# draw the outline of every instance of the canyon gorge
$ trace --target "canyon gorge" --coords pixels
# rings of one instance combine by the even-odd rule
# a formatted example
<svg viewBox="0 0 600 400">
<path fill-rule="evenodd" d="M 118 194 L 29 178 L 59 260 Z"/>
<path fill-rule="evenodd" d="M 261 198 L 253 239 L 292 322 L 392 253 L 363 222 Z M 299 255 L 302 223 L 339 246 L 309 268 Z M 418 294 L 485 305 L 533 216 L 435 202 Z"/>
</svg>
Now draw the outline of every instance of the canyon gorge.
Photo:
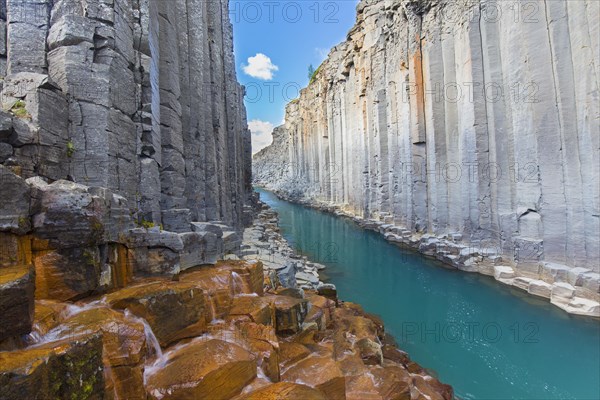
<svg viewBox="0 0 600 400">
<path fill-rule="evenodd" d="M 600 3 L 594 0 L 513 2 L 494 0 L 362 0 L 351 3 L 357 19 L 343 42 L 333 47 L 297 98 L 287 103 L 284 123 L 273 130 L 273 143 L 253 156 L 250 106 L 241 75 L 230 0 L 0 0 L 0 400 L 47 399 L 366 400 L 450 400 L 456 398 L 587 398 L 600 391 L 600 266 L 600 94 L 599 89 Z M 407 337 L 405 328 L 447 327 L 472 322 L 484 325 L 482 340 L 425 340 L 416 329 Z M 504 329 L 505 336 L 495 341 L 484 336 L 490 323 Z"/>
<path fill-rule="evenodd" d="M 363 1 L 358 5 L 356 23 L 342 43 L 334 47 L 298 98 L 287 105 L 284 125 L 274 128 L 272 145 L 253 156 L 254 183 L 288 199 L 354 219 L 364 227 L 381 233 L 388 241 L 413 248 L 461 270 L 492 276 L 498 281 L 547 299 L 570 313 L 600 317 L 600 280 L 599 109 L 599 2 L 534 1 L 525 3 L 497 1 Z"/>
<path fill-rule="evenodd" d="M 382 321 L 356 305 L 337 298 L 335 285 L 321 283 L 316 270 L 322 267 L 293 252 L 278 232 L 277 215 L 260 202 L 251 185 L 251 143 L 244 103 L 244 88 L 237 81 L 227 0 L 0 0 L 0 71 L 1 81 L 0 146 L 0 399 L 8 399 L 327 399 L 451 399 L 454 391 L 403 353 L 386 334 Z"/>
</svg>

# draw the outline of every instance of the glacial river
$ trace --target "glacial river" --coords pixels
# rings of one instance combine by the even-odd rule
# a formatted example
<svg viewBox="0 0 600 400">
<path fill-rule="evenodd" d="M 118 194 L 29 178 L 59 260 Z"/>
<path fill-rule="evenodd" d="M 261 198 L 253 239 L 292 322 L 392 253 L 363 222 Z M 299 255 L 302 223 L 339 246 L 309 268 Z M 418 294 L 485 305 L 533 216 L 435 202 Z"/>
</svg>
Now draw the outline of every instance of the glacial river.
<svg viewBox="0 0 600 400">
<path fill-rule="evenodd" d="M 587 318 L 571 316 L 544 300 L 528 296 L 518 290 L 495 282 L 493 278 L 449 269 L 410 250 L 405 250 L 387 242 L 377 233 L 364 230 L 351 221 L 280 200 L 271 193 L 260 190 L 262 200 L 278 211 L 283 235 L 299 252 L 327 266 L 325 273 L 336 286 L 341 299 L 358 303 L 367 311 L 379 315 L 385 323 L 387 332 L 393 335 L 400 347 L 422 366 L 435 371 L 440 380 L 453 386 L 457 397 L 464 399 L 600 399 L 600 322 Z"/>
</svg>

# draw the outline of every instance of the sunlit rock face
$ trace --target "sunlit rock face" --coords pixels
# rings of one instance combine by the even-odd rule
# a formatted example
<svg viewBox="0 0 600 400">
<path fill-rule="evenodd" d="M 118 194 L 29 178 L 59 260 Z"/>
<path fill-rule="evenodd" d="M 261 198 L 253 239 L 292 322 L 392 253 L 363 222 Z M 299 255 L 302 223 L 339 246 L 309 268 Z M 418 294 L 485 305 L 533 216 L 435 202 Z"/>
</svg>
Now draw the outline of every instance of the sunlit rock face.
<svg viewBox="0 0 600 400">
<path fill-rule="evenodd" d="M 448 239 L 474 251 L 439 247 L 447 244 L 428 240 L 429 253 L 444 251 L 448 264 L 461 257 L 460 268 L 493 275 L 493 264 L 487 267 L 476 264 L 491 250 L 520 275 L 538 279 L 547 269 L 544 263 L 551 262 L 569 269 L 580 267 L 584 281 L 597 281 L 600 238 L 599 201 L 599 118 L 598 73 L 600 27 L 588 15 L 600 12 L 598 1 L 536 1 L 516 7 L 503 1 L 394 1 L 361 1 L 357 7 L 357 21 L 344 42 L 333 48 L 327 60 L 321 65 L 313 82 L 288 106 L 284 125 L 274 130 L 274 144 L 254 156 L 254 182 L 279 191 L 286 196 L 334 206 L 351 215 L 397 227 L 390 240 L 420 245 L 413 235 L 430 234 L 436 239 Z M 594 285 L 587 298 L 598 297 L 598 285 Z"/>
</svg>

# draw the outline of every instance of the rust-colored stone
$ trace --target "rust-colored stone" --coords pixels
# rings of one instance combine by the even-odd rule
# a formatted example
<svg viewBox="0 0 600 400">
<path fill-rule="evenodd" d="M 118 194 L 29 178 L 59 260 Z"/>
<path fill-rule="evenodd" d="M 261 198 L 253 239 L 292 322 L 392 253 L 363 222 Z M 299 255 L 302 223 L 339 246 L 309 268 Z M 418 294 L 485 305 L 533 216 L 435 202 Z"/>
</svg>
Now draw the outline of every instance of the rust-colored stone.
<svg viewBox="0 0 600 400">
<path fill-rule="evenodd" d="M 41 346 L 10 352 L 0 352 L 0 380 L 1 396 L 3 400 L 44 399 L 102 399 L 104 394 L 104 385 L 102 357 L 102 344 L 100 335 L 88 335 L 57 342 L 47 343 Z"/>
<path fill-rule="evenodd" d="M 256 376 L 257 366 L 252 354 L 238 345 L 220 340 L 214 339 L 210 340 L 200 340 L 181 347 L 169 356 L 169 360 L 166 364 L 147 376 L 146 390 L 150 399 L 169 399 L 188 400 L 199 399 L 226 400 L 238 395 L 244 387 L 254 380 Z"/>
<path fill-rule="evenodd" d="M 323 392 L 305 385 L 287 382 L 281 382 L 279 383 L 273 384 L 235 398 L 235 400 L 317 400 L 330 400 Z"/>
<path fill-rule="evenodd" d="M 230 311 L 230 317 L 242 316 L 246 316 L 253 322 L 265 325 L 272 325 L 274 318 L 272 307 L 270 302 L 267 298 L 254 296 L 241 296 L 235 298 L 233 301 L 232 307 Z"/>
<path fill-rule="evenodd" d="M 106 301 L 112 308 L 124 310 L 128 309 L 137 316 L 146 319 L 160 343 L 162 347 L 180 339 L 197 336 L 207 331 L 208 312 L 206 308 L 204 292 L 193 284 L 186 282 L 159 281 L 140 284 L 122 289 L 106 296 Z"/>
<path fill-rule="evenodd" d="M 334 360 L 329 357 L 324 357 L 310 356 L 303 359 L 285 371 L 282 375 L 282 380 L 290 382 L 302 382 L 312 387 L 317 388 L 327 395 L 330 399 L 345 399 L 345 379 L 342 372 Z"/>
</svg>

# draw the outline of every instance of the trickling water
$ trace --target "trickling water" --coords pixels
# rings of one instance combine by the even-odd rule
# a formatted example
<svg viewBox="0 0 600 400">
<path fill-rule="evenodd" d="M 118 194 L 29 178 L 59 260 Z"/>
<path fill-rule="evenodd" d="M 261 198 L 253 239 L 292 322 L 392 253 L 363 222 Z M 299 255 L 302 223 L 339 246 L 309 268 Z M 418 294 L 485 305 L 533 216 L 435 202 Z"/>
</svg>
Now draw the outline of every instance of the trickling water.
<svg viewBox="0 0 600 400">
<path fill-rule="evenodd" d="M 36 323 L 34 323 L 31 332 L 25 336 L 25 342 L 28 346 L 35 345 L 41 343 L 43 336 L 41 333 L 41 329 L 39 325 Z"/>
<path fill-rule="evenodd" d="M 108 307 L 104 297 L 102 299 L 86 303 L 68 304 L 62 312 L 60 316 L 61 319 L 65 319 L 70 318 L 74 316 L 83 312 L 97 308 L 104 307 Z"/>
<path fill-rule="evenodd" d="M 231 272 L 233 281 L 232 288 L 233 286 L 234 295 L 241 295 L 249 292 L 246 283 L 242 277 L 237 273 L 237 272 L 233 271 Z"/>
<path fill-rule="evenodd" d="M 211 310 L 211 314 L 212 320 L 213 321 L 217 319 L 217 311 L 214 298 L 212 294 L 210 294 L 206 297 L 208 297 Z"/>
<path fill-rule="evenodd" d="M 327 266 L 325 273 L 337 287 L 340 298 L 361 304 L 367 311 L 380 315 L 385 323 L 386 329 L 410 355 L 418 363 L 437 372 L 441 380 L 452 385 L 458 397 L 472 399 L 600 399 L 600 321 L 569 315 L 543 299 L 534 298 L 518 290 L 498 283 L 493 278 L 449 269 L 412 251 L 402 249 L 387 242 L 377 233 L 363 230 L 351 221 L 279 200 L 272 193 L 261 191 L 261 199 L 279 212 L 282 233 L 298 251 Z"/>
<path fill-rule="evenodd" d="M 149 352 L 153 354 L 158 359 L 162 359 L 163 355 L 162 349 L 152 329 L 146 320 L 143 318 L 138 317 L 133 314 L 127 309 L 124 312 L 125 317 L 139 323 L 143 324 L 144 328 L 144 332 L 146 339 L 146 344 Z"/>
</svg>

